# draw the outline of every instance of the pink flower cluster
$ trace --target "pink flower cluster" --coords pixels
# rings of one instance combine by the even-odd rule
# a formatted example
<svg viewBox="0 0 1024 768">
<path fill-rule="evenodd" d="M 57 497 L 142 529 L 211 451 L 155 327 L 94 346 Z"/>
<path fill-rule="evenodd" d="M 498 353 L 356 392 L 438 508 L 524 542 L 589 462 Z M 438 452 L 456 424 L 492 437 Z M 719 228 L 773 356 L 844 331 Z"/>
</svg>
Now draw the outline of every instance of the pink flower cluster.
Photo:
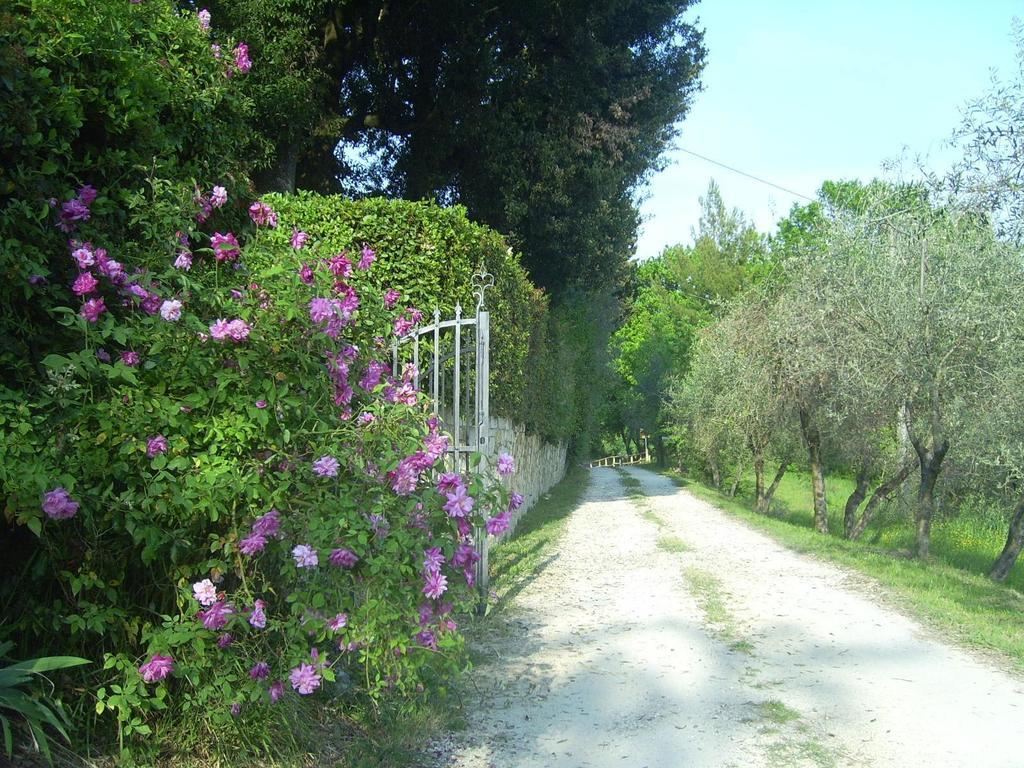
<svg viewBox="0 0 1024 768">
<path fill-rule="evenodd" d="M 77 190 L 76 196 L 64 202 L 61 206 L 58 227 L 65 232 L 70 232 L 74 230 L 79 222 L 88 220 L 91 215 L 91 206 L 99 194 L 91 185 L 84 185 Z"/>
<path fill-rule="evenodd" d="M 90 324 L 97 323 L 102 315 L 109 310 L 103 297 L 98 295 L 101 283 L 96 274 L 107 279 L 112 287 L 120 293 L 123 306 L 130 306 L 132 301 L 137 299 L 142 310 L 150 315 L 160 314 L 163 319 L 169 322 L 175 322 L 181 318 L 183 303 L 176 299 L 165 300 L 156 292 L 148 290 L 139 283 L 139 276 L 145 271 L 136 269 L 136 277 L 129 278 L 122 264 L 109 256 L 105 249 L 93 246 L 90 242 L 71 240 L 69 246 L 72 258 L 80 272 L 71 285 L 72 292 L 83 300 L 79 315 Z M 96 199 L 97 193 L 92 187 L 87 186 L 80 188 L 77 200 L 86 206 Z"/>
<path fill-rule="evenodd" d="M 95 268 L 98 273 L 109 280 L 113 286 L 120 288 L 124 285 L 127 279 L 123 266 L 115 260 L 109 258 L 106 250 L 102 248 L 94 248 L 92 244 L 71 240 L 69 244 L 71 256 L 80 272 L 71 286 L 73 292 L 84 300 L 79 315 L 89 323 L 96 323 L 107 308 L 103 298 L 91 296 L 99 291 L 99 282 L 90 269 Z"/>
<path fill-rule="evenodd" d="M 247 43 L 239 43 L 234 50 L 234 61 L 236 69 L 242 74 L 249 72 L 252 66 L 252 62 L 249 56 Z"/>
<path fill-rule="evenodd" d="M 367 365 L 363 377 L 359 380 L 359 385 L 365 392 L 371 392 L 380 384 L 382 376 L 387 369 L 386 365 L 376 360 L 371 360 Z"/>
<path fill-rule="evenodd" d="M 425 596 L 431 599 L 438 599 L 447 589 L 448 585 L 447 578 L 441 572 L 441 568 L 446 561 L 439 547 L 433 547 L 424 552 L 423 575 L 424 585 L 422 591 Z"/>
<path fill-rule="evenodd" d="M 224 186 L 214 186 L 208 196 L 202 192 L 196 186 L 194 197 L 194 201 L 199 208 L 199 212 L 196 215 L 197 222 L 204 223 L 212 214 L 214 209 L 219 208 L 226 204 L 228 199 L 228 193 Z"/>
<path fill-rule="evenodd" d="M 349 377 L 352 363 L 358 358 L 358 349 L 351 345 L 344 345 L 340 351 L 334 354 L 329 352 L 325 353 L 327 360 L 326 367 L 334 388 L 333 403 L 342 409 L 341 418 L 348 419 L 351 415 L 350 405 L 354 392 L 349 382 Z"/>
<path fill-rule="evenodd" d="M 249 619 L 249 623 L 254 627 L 260 629 L 264 629 L 267 623 L 266 604 L 261 598 L 254 601 L 254 606 Z"/>
<path fill-rule="evenodd" d="M 503 477 L 507 477 L 511 475 L 515 472 L 515 463 L 514 458 L 509 454 L 504 452 L 499 455 L 497 462 L 497 472 Z"/>
<path fill-rule="evenodd" d="M 302 695 L 307 695 L 311 694 L 320 687 L 322 678 L 316 666 L 306 663 L 301 663 L 299 666 L 291 670 L 289 677 L 293 689 Z"/>
<path fill-rule="evenodd" d="M 335 548 L 331 553 L 329 557 L 329 561 L 332 566 L 349 569 L 353 568 L 358 563 L 359 558 L 355 553 L 348 549 L 344 548 Z"/>
<path fill-rule="evenodd" d="M 204 607 L 208 607 L 214 604 L 218 599 L 218 595 L 216 587 L 209 578 L 193 583 L 193 594 L 196 600 Z"/>
<path fill-rule="evenodd" d="M 434 466 L 438 459 L 442 457 L 448 446 L 448 438 L 438 433 L 435 426 L 424 441 L 424 448 L 400 460 L 396 470 L 388 475 L 392 482 L 392 491 L 401 496 L 408 496 L 416 490 L 421 474 Z"/>
<path fill-rule="evenodd" d="M 151 683 L 160 681 L 167 677 L 174 669 L 174 660 L 170 655 L 153 654 L 149 661 L 140 666 L 138 670 L 144 682 Z"/>
<path fill-rule="evenodd" d="M 294 547 L 292 551 L 293 557 L 298 568 L 314 568 L 318 566 L 319 561 L 317 551 L 312 547 L 306 544 L 299 544 Z"/>
<path fill-rule="evenodd" d="M 297 250 L 301 249 L 305 246 L 309 239 L 308 233 L 301 231 L 294 227 L 290 241 L 291 247 Z"/>
<path fill-rule="evenodd" d="M 395 336 L 401 338 L 410 333 L 423 318 L 422 312 L 412 307 L 408 307 L 394 320 L 393 329 Z"/>
<path fill-rule="evenodd" d="M 316 297 L 311 300 L 309 306 L 310 319 L 315 324 L 322 327 L 324 334 L 333 339 L 338 339 L 343 328 L 352 322 L 354 313 L 359 305 L 358 296 L 352 288 L 346 285 L 346 290 L 342 298 L 328 298 Z"/>
<path fill-rule="evenodd" d="M 451 518 L 465 519 L 472 511 L 475 501 L 473 497 L 469 495 L 465 486 L 462 481 L 461 476 L 455 475 L 458 481 L 450 491 L 443 491 L 446 501 L 442 508 L 446 511 Z M 448 477 L 448 475 L 442 475 L 442 480 Z M 439 490 L 441 484 L 439 481 Z"/>
<path fill-rule="evenodd" d="M 229 339 L 237 343 L 241 342 L 247 339 L 251 331 L 251 327 L 244 321 L 240 319 L 236 319 L 229 321 L 225 319 L 219 319 L 209 326 L 210 336 L 217 341 L 221 341 Z"/>
<path fill-rule="evenodd" d="M 410 363 L 404 367 L 402 377 L 399 381 L 389 375 L 387 379 L 387 385 L 384 389 L 383 394 L 384 400 L 389 403 L 415 406 L 418 401 L 418 391 L 415 386 L 414 382 L 417 372 L 414 366 Z"/>
<path fill-rule="evenodd" d="M 324 477 L 337 477 L 340 467 L 340 463 L 335 457 L 327 455 L 320 458 L 313 462 L 313 470 L 314 474 Z"/>
<path fill-rule="evenodd" d="M 78 502 L 72 500 L 67 490 L 62 487 L 58 487 L 44 494 L 44 498 L 42 508 L 46 515 L 52 519 L 68 519 L 74 517 L 78 510 L 79 506 Z"/>
<path fill-rule="evenodd" d="M 350 593 L 357 601 L 378 560 L 360 569 L 360 555 L 371 559 L 394 525 L 422 541 L 422 568 L 409 568 L 424 598 L 416 642 L 435 650 L 444 633 L 456 630 L 450 602 L 454 581 L 472 583 L 478 556 L 472 541 L 473 526 L 483 522 L 478 513 L 492 504 L 490 495 L 470 496 L 468 479 L 458 474 L 442 474 L 436 483 L 440 496 L 406 501 L 387 496 L 385 488 L 404 498 L 419 493 L 450 447 L 435 418 L 427 422 L 429 430 L 419 446 L 405 447 L 397 464 L 387 458 L 394 449 L 374 443 L 391 429 L 392 420 L 371 395 L 379 389 L 381 401 L 420 407 L 416 368 L 406 364 L 400 377 L 388 375 L 387 353 L 384 333 L 363 353 L 346 338 L 360 311 L 360 296 L 351 284 L 377 259 L 373 249 L 364 244 L 358 254 L 345 252 L 303 265 L 298 275 L 304 284 L 316 285 L 318 275 L 326 282 L 320 290 L 310 290 L 309 313 L 316 343 L 326 344 L 326 366 L 342 418 L 351 418 L 355 407 L 362 428 L 381 418 L 381 427 L 345 431 L 350 447 L 327 449 L 336 455 L 309 456 L 315 476 L 331 479 L 346 469 L 342 487 L 347 494 L 356 483 L 379 484 L 367 497 L 375 506 L 363 515 L 377 540 L 367 541 L 365 533 L 350 539 L 344 530 L 334 542 L 321 540 L 316 525 L 280 549 L 292 579 L 314 586 L 329 579 L 355 585 Z M 345 636 L 338 647 L 350 651 L 363 645 L 348 629 L 350 613 L 334 608 L 278 615 L 275 601 L 270 622 L 267 602 L 248 593 L 221 592 L 209 577 L 191 585 L 198 606 L 195 618 L 216 635 L 217 645 L 231 655 L 243 653 L 251 630 L 295 630 L 298 626 L 288 615 L 300 617 L 302 633 Z M 125 275 L 123 268 L 87 244 L 72 253 L 81 272 L 72 289 L 85 301 L 104 301 L 98 296 L 100 277 L 109 277 L 129 302 L 138 302 L 142 310 L 174 323 L 182 318 L 183 304 L 147 278 Z M 313 648 L 309 659 L 272 671 L 270 661 L 246 660 L 251 680 L 266 681 L 270 701 L 279 701 L 289 684 L 300 695 L 311 695 L 323 686 L 326 660 Z M 250 532 L 237 542 L 238 552 L 249 558 L 264 552 L 271 537 L 280 537 L 281 518 L 273 508 L 252 522 Z M 209 337 L 219 342 L 244 342 L 253 330 L 245 320 L 217 319 L 209 325 Z M 234 262 L 241 256 L 241 247 L 233 232 L 214 232 L 209 241 L 217 262 Z M 49 493 L 43 507 L 51 517 L 73 517 L 78 506 L 61 487 Z M 138 670 L 147 683 L 163 679 L 175 668 L 173 658 L 157 654 Z M 395 335 L 405 336 L 423 320 L 423 314 L 411 306 L 390 315 Z M 247 209 L 256 227 L 277 227 L 278 215 L 265 203 L 256 201 Z M 227 203 L 228 192 L 217 185 L 200 201 L 206 216 Z M 513 494 L 507 511 L 486 521 L 487 531 L 496 534 L 506 529 L 517 496 Z M 158 433 L 146 439 L 146 453 L 151 459 L 169 450 L 168 438 Z M 188 235 L 178 234 L 182 249 L 174 263 L 178 269 L 189 269 L 193 264 Z M 443 505 L 445 526 L 457 531 L 453 550 L 443 548 L 452 539 L 433 528 L 438 506 Z M 245 72 L 251 67 L 245 44 L 235 49 L 235 70 Z M 309 234 L 295 227 L 289 241 L 294 249 L 308 248 Z M 499 456 L 496 469 L 505 478 L 516 470 L 512 456 Z M 236 299 L 249 304 L 259 287 L 254 283 L 235 292 Z M 383 295 L 385 307 L 398 307 L 401 294 L 392 288 Z M 139 354 L 129 351 L 120 353 L 125 365 L 139 365 Z M 264 558 L 262 563 L 245 562 L 247 568 L 265 566 L 277 572 L 278 562 Z M 261 472 L 272 453 L 255 449 Z M 402 419 L 418 418 L 419 410 L 399 409 Z M 333 569 L 318 570 L 320 553 L 324 554 Z M 199 13 L 200 25 L 208 29 L 209 16 Z M 298 571 L 291 570 L 284 551 L 288 550 Z M 336 485 L 328 482 L 317 484 L 325 493 Z M 232 714 L 241 713 L 240 700 L 234 700 Z M 261 334 L 271 332 L 266 320 L 261 320 Z M 387 460 L 394 469 L 386 474 L 380 467 Z M 256 400 L 256 409 L 269 407 L 265 400 Z M 361 393 L 352 392 L 357 379 Z M 356 569 L 350 574 L 334 569 Z"/>
<path fill-rule="evenodd" d="M 421 604 L 418 609 L 420 632 L 416 634 L 415 639 L 420 645 L 437 651 L 437 639 L 439 633 L 456 631 L 457 623 L 450 617 L 454 606 L 449 602 L 445 602 L 436 607 L 428 603 Z M 435 625 L 434 629 L 430 629 L 431 624 Z"/>
<path fill-rule="evenodd" d="M 271 228 L 275 228 L 278 222 L 277 215 L 268 205 L 260 201 L 252 202 L 249 208 L 249 214 L 250 218 L 257 227 L 264 226 Z"/>
<path fill-rule="evenodd" d="M 499 514 L 488 519 L 485 526 L 488 534 L 497 536 L 504 532 L 509 528 L 510 522 L 510 511 L 507 510 Z"/>
<path fill-rule="evenodd" d="M 148 439 L 146 454 L 148 458 L 153 458 L 158 455 L 165 453 L 168 449 L 168 442 L 165 436 L 161 434 L 158 434 Z"/>
<path fill-rule="evenodd" d="M 280 529 L 280 513 L 274 508 L 255 520 L 251 527 L 250 534 L 239 542 L 239 551 L 246 556 L 251 556 L 262 552 L 270 538 L 279 535 Z"/>
<path fill-rule="evenodd" d="M 376 256 L 375 252 L 368 246 L 364 245 L 360 253 L 360 258 L 357 265 L 359 269 L 366 270 L 370 268 L 374 261 Z"/>
<path fill-rule="evenodd" d="M 214 631 L 222 629 L 226 626 L 229 618 L 234 614 L 234 610 L 231 604 L 222 599 L 218 599 L 205 610 L 200 610 L 197 615 L 202 622 L 205 628 Z"/>
<path fill-rule="evenodd" d="M 211 237 L 211 246 L 217 261 L 231 261 L 237 258 L 240 253 L 240 245 L 234 234 L 230 232 L 226 233 L 215 232 Z"/>
</svg>

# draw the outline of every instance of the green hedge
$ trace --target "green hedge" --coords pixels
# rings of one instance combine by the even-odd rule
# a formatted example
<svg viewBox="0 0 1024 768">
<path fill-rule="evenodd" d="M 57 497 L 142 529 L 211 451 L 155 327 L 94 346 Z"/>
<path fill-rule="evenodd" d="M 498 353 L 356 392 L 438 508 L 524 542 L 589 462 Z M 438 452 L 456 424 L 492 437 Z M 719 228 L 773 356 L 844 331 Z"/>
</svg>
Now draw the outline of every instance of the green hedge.
<svg viewBox="0 0 1024 768">
<path fill-rule="evenodd" d="M 495 277 L 495 287 L 486 293 L 486 305 L 491 314 L 492 343 L 491 358 L 491 411 L 527 425 L 529 429 L 551 439 L 567 438 L 569 425 L 559 417 L 560 403 L 551 401 L 537 376 L 548 354 L 548 299 L 529 280 L 523 267 L 502 236 L 488 228 L 469 221 L 462 207 L 443 208 L 432 203 L 374 198 L 359 200 L 301 192 L 295 195 L 269 195 L 264 198 L 279 215 L 279 228 L 269 236 L 281 246 L 281 258 L 301 261 L 302 251 L 295 252 L 288 244 L 293 228 L 307 232 L 320 254 L 346 250 L 357 253 L 364 244 L 376 250 L 378 260 L 373 274 L 379 288 L 400 287 L 403 301 L 429 315 L 436 306 L 447 318 L 458 301 L 468 315 L 474 310 L 471 276 L 480 264 Z"/>
</svg>

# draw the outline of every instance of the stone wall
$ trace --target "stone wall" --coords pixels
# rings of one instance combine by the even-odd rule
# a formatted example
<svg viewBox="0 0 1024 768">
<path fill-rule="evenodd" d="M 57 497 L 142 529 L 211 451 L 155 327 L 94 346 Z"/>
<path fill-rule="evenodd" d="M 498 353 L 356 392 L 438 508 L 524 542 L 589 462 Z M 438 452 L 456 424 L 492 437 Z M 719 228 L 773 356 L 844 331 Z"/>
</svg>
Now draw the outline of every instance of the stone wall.
<svg viewBox="0 0 1024 768">
<path fill-rule="evenodd" d="M 515 459 L 516 473 L 503 481 L 507 488 L 523 495 L 525 503 L 514 515 L 509 528 L 499 539 L 509 535 L 514 531 L 520 518 L 556 484 L 563 478 L 566 470 L 567 445 L 563 443 L 554 444 L 545 442 L 536 435 L 527 433 L 524 427 L 504 417 L 490 416 L 491 461 L 493 465 L 500 453 L 510 453 Z M 465 443 L 472 445 L 477 443 L 476 430 L 471 427 L 468 434 L 463 436 Z M 450 411 L 441 411 L 442 424 L 455 422 Z M 453 467 L 446 465 L 450 472 Z"/>
<path fill-rule="evenodd" d="M 493 457 L 505 452 L 514 456 L 517 472 L 507 481 L 510 489 L 524 495 L 525 502 L 515 515 L 507 535 L 514 531 L 520 517 L 528 511 L 548 490 L 564 477 L 566 466 L 566 443 L 554 444 L 543 442 L 540 437 L 526 432 L 523 426 L 501 417 L 492 417 L 490 423 Z"/>
</svg>

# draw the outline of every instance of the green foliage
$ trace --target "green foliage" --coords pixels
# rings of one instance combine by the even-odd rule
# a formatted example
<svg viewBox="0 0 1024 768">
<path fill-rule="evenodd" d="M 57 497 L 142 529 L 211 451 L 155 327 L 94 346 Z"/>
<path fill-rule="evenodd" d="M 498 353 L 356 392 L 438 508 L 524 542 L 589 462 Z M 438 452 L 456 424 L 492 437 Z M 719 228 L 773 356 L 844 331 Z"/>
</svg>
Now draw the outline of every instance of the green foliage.
<svg viewBox="0 0 1024 768">
<path fill-rule="evenodd" d="M 71 725 L 58 701 L 47 701 L 46 697 L 34 696 L 22 688 L 36 676 L 43 677 L 46 672 L 87 664 L 89 660 L 75 657 L 45 657 L 9 664 L 0 668 L 0 709 L 18 716 L 24 721 L 37 745 L 48 762 L 52 762 L 48 738 L 45 727 L 50 726 L 60 734 L 68 742 L 67 728 Z M 4 749 L 9 759 L 13 753 L 13 735 L 9 716 L 0 710 L 0 726 L 3 733 Z M 8 641 L 0 643 L 0 658 L 4 658 L 14 645 Z"/>
<path fill-rule="evenodd" d="M 168 2 L 125 3 L 120 0 L 13 0 L 0 10 L 0 180 L 0 366 L 6 379 L 40 375 L 43 351 L 71 345 L 66 333 L 47 313 L 76 275 L 65 255 L 69 235 L 57 228 L 61 203 L 73 197 L 75 188 L 87 184 L 103 191 L 92 205 L 92 216 L 104 224 L 89 231 L 118 246 L 111 257 L 142 266 L 165 262 L 173 253 L 176 232 L 194 213 L 195 185 L 223 184 L 232 193 L 246 188 L 245 168 L 234 148 L 246 140 L 249 103 L 238 92 L 238 79 L 226 77 L 225 61 L 231 57 L 229 40 L 220 39 L 225 57 L 217 61 L 194 13 L 180 13 Z M 47 279 L 48 284 L 28 284 L 33 275 Z"/>
<path fill-rule="evenodd" d="M 805 443 L 821 441 L 826 462 L 859 477 L 861 504 L 874 486 L 893 492 L 912 456 L 919 462 L 917 553 L 929 554 L 931 521 L 942 501 L 954 505 L 965 493 L 982 493 L 1011 509 L 1019 493 L 1020 461 L 1020 359 L 1021 253 L 997 239 L 985 216 L 977 210 L 932 204 L 928 191 L 918 185 L 891 185 L 877 180 L 870 183 L 846 182 L 823 184 L 820 204 L 794 208 L 773 243 L 781 269 L 764 290 L 747 291 L 703 337 L 688 377 L 673 390 L 670 405 L 675 440 L 687 446 L 691 465 L 707 467 L 717 486 L 726 463 L 739 467 L 746 448 L 757 458 L 767 451 L 779 459 L 795 459 L 794 424 L 799 418 Z M 1004 555 L 993 568 L 993 578 L 1004 578 L 1014 562 L 1024 532 L 1012 519 Z M 818 507 L 822 524 L 826 519 L 824 505 Z"/>
<path fill-rule="evenodd" d="M 1021 127 L 1024 123 L 1024 22 L 1015 17 L 1011 33 L 1016 47 L 1016 63 L 1008 78 L 1002 73 L 993 73 L 990 87 L 985 94 L 968 102 L 962 112 L 962 121 L 954 133 L 954 140 L 963 150 L 963 158 L 944 179 L 934 181 L 945 192 L 981 211 L 991 218 L 1001 236 L 1018 245 L 1024 245 L 1024 189 L 1020 180 L 1020 170 L 1024 155 L 1024 144 L 1021 140 Z"/>
<path fill-rule="evenodd" d="M 300 155 L 314 147 L 323 148 L 323 135 L 340 108 L 327 59 L 324 30 L 333 3 L 328 0 L 290 0 L 286 2 L 261 0 L 213 0 L 194 7 L 209 9 L 214 35 L 222 31 L 247 43 L 254 66 L 240 84 L 241 91 L 253 102 L 250 143 L 235 149 L 236 155 L 258 161 L 260 168 L 255 180 L 261 188 L 293 192 L 295 163 Z M 290 170 L 289 178 L 282 179 L 282 168 Z"/>
</svg>

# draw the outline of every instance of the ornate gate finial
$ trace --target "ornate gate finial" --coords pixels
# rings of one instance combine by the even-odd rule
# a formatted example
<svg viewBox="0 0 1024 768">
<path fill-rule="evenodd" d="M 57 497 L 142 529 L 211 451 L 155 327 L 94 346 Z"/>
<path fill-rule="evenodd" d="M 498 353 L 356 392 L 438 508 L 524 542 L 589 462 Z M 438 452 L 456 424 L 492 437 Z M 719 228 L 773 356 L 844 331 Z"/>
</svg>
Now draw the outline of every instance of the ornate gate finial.
<svg viewBox="0 0 1024 768">
<path fill-rule="evenodd" d="M 485 293 L 488 288 L 493 288 L 495 283 L 495 277 L 486 271 L 485 267 L 481 265 L 471 278 L 471 282 L 473 289 L 473 294 L 477 299 L 476 308 L 477 313 L 482 311 L 485 299 Z"/>
</svg>

